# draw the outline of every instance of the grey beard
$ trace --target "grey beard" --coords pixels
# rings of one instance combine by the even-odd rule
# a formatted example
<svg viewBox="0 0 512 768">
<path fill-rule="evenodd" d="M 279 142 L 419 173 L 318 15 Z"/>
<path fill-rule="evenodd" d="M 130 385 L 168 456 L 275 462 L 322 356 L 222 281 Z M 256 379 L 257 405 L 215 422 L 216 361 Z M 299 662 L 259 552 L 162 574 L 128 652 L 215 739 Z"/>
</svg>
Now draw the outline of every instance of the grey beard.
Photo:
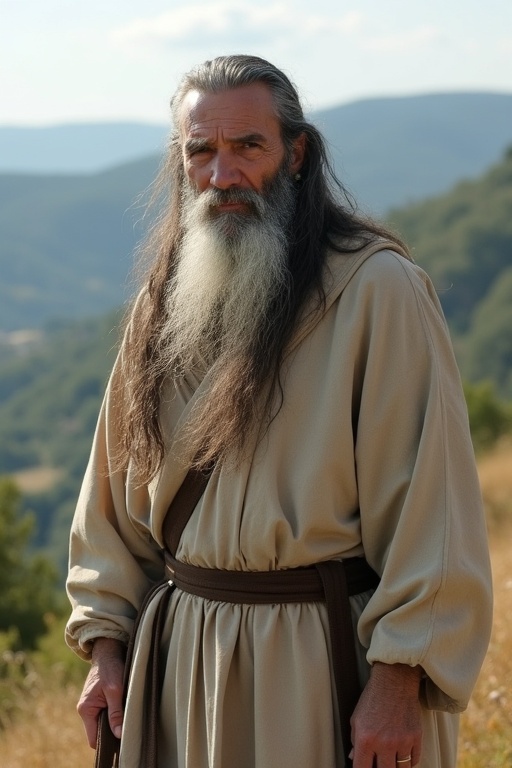
<svg viewBox="0 0 512 768">
<path fill-rule="evenodd" d="M 189 186 L 182 192 L 184 234 L 174 275 L 169 284 L 166 298 L 167 316 L 160 338 L 161 362 L 167 372 L 177 377 L 194 368 L 222 364 L 222 360 L 246 359 L 257 337 L 261 338 L 272 314 L 271 307 L 281 295 L 281 302 L 286 302 L 290 285 L 288 262 L 289 230 L 296 204 L 295 188 L 288 172 L 282 168 L 260 194 L 252 190 L 209 190 L 199 194 Z M 248 211 L 218 213 L 214 206 L 229 202 L 245 203 Z"/>
</svg>

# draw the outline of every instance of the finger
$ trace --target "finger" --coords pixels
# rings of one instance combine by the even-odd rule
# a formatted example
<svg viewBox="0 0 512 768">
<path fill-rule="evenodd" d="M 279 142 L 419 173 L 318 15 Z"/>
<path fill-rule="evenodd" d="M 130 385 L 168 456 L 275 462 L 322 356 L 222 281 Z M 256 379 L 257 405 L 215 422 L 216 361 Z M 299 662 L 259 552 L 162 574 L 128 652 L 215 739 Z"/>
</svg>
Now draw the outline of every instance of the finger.
<svg viewBox="0 0 512 768">
<path fill-rule="evenodd" d="M 122 694 L 117 690 L 110 693 L 106 691 L 109 721 L 110 727 L 113 733 L 117 738 L 121 738 L 123 719 Z"/>
<path fill-rule="evenodd" d="M 373 768 L 377 765 L 375 753 L 371 749 L 371 751 L 364 750 L 356 747 L 352 751 L 352 768 Z"/>
<path fill-rule="evenodd" d="M 411 768 L 410 759 L 405 762 L 399 763 L 397 759 L 396 753 L 384 752 L 386 753 L 380 753 L 376 756 L 375 761 L 375 768 Z"/>
<path fill-rule="evenodd" d="M 108 712 L 109 725 L 113 733 L 117 738 L 121 738 L 121 734 L 123 719 L 123 665 L 109 665 L 108 671 L 109 675 L 103 675 L 102 686 L 101 690 Z"/>
<path fill-rule="evenodd" d="M 403 756 L 397 755 L 396 758 L 396 762 L 397 768 L 409 768 L 410 765 L 411 767 L 412 758 L 412 754 L 410 753 L 407 755 L 401 755 Z"/>
<path fill-rule="evenodd" d="M 421 739 L 416 743 L 415 743 L 411 751 L 411 768 L 419 764 L 421 756 Z"/>
<path fill-rule="evenodd" d="M 101 708 L 95 708 L 80 700 L 77 710 L 83 722 L 88 743 L 91 748 L 96 748 L 98 724 L 98 719 Z"/>
</svg>

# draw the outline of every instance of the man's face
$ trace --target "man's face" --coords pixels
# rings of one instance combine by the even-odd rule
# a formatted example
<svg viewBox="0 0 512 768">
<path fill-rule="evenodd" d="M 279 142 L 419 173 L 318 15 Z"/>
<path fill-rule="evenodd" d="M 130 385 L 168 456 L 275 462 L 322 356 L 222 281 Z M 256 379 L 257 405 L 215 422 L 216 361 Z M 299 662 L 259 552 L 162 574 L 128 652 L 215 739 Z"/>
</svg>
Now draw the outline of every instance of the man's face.
<svg viewBox="0 0 512 768">
<path fill-rule="evenodd" d="M 191 91 L 187 94 L 182 105 L 180 127 L 185 172 L 193 188 L 200 194 L 208 190 L 249 190 L 261 193 L 282 167 L 286 153 L 270 91 L 265 84 L 257 83 L 215 94 Z M 302 165 L 304 150 L 304 139 L 302 135 L 294 144 L 287 169 L 291 177 Z M 217 213 L 247 213 L 247 203 L 235 199 L 217 203 Z"/>
</svg>

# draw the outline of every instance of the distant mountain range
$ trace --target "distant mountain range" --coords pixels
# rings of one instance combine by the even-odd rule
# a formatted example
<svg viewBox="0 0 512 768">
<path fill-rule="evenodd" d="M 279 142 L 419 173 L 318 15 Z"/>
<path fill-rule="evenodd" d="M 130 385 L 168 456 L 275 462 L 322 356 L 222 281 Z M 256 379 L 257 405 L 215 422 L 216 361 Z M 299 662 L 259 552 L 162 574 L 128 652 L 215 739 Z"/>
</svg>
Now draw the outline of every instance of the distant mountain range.
<svg viewBox="0 0 512 768">
<path fill-rule="evenodd" d="M 128 213 L 123 221 L 123 194 L 134 191 L 139 181 L 152 175 L 155 162 L 141 161 L 113 171 L 88 177 L 88 182 L 75 187 L 77 177 L 68 179 L 69 185 L 59 186 L 63 179 L 30 177 L 10 177 L 10 187 L 0 187 L 0 212 L 6 211 L 1 225 L 5 232 L 10 217 L 18 216 L 18 232 L 28 200 L 37 212 L 37 232 L 26 231 L 24 243 L 33 253 L 15 256 L 2 264 L 0 312 L 5 312 L 3 303 L 11 297 L 10 312 L 23 311 L 35 321 L 51 309 L 65 318 L 32 338 L 22 354 L 0 350 L 0 473 L 12 473 L 30 497 L 29 504 L 37 518 L 36 545 L 46 547 L 64 572 L 70 519 L 87 458 L 105 382 L 114 357 L 120 316 L 113 312 L 86 320 L 70 320 L 71 315 L 92 307 L 92 296 L 100 296 L 105 305 L 113 302 L 129 265 L 119 256 L 123 247 L 128 254 L 130 227 Z M 411 245 L 417 262 L 429 272 L 442 302 L 452 333 L 463 377 L 474 383 L 489 379 L 502 398 L 512 399 L 512 152 L 511 147 L 496 164 L 475 180 L 460 182 L 450 192 L 395 212 L 390 221 Z M 13 274 L 20 284 L 35 287 L 51 267 L 46 285 L 39 289 L 37 313 L 29 315 L 37 294 L 24 304 L 12 300 Z M 103 275 L 104 293 L 88 291 L 83 275 Z M 109 220 L 118 216 L 126 230 L 119 245 L 120 234 Z M 44 234 L 47 248 L 44 259 L 36 258 Z M 39 487 L 34 486 L 34 470 L 39 473 Z M 46 289 L 53 303 L 43 304 Z M 30 334 L 18 334 L 19 338 L 30 339 Z M 2 314 L 3 322 L 9 322 L 9 315 Z"/>
<path fill-rule="evenodd" d="M 113 123 L 72 124 L 42 127 L 28 127 L 0 126 L 0 173 L 57 174 L 92 174 L 147 156 L 161 154 L 168 129 L 165 125 L 137 123 Z"/>
<path fill-rule="evenodd" d="M 454 93 L 367 99 L 312 113 L 311 118 L 323 131 L 331 147 L 338 172 L 361 203 L 378 213 L 444 191 L 461 178 L 476 176 L 500 157 L 505 147 L 512 142 L 512 93 Z M 50 126 L 46 127 L 0 127 L 0 173 L 74 174 L 95 173 L 154 154 L 161 155 L 170 126 L 139 123 L 105 123 Z"/>
<path fill-rule="evenodd" d="M 313 118 L 329 142 L 338 174 L 363 207 L 376 214 L 387 214 L 390 210 L 448 191 L 458 180 L 476 177 L 501 158 L 505 149 L 512 144 L 512 94 L 474 93 L 447 93 L 428 95 L 364 100 L 314 114 Z"/>
<path fill-rule="evenodd" d="M 134 246 L 141 233 L 142 208 L 136 201 L 155 175 L 167 131 L 163 126 L 107 124 L 32 128 L 0 128 L 0 168 L 12 170 L 0 175 L 0 333 L 38 327 L 55 318 L 79 318 L 105 311 L 121 303 L 126 293 Z M 512 144 L 512 94 L 458 93 L 411 97 L 365 100 L 319 112 L 312 116 L 329 141 L 338 175 L 363 207 L 377 214 L 442 193 L 461 179 L 475 177 L 503 155 L 504 149 Z"/>
</svg>

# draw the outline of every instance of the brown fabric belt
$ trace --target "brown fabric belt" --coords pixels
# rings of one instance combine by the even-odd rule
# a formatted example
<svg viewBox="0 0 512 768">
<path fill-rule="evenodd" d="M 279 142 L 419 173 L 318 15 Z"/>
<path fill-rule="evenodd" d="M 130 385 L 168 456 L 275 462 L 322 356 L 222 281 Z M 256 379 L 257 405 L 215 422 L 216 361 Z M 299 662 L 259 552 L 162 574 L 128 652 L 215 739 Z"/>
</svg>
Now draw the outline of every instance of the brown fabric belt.
<svg viewBox="0 0 512 768">
<path fill-rule="evenodd" d="M 323 562 L 307 567 L 265 572 L 230 571 L 197 567 L 176 560 L 173 555 L 177 550 L 181 535 L 208 482 L 209 474 L 191 469 L 188 473 L 171 504 L 163 525 L 163 536 L 166 546 L 164 552 L 166 580 L 156 585 L 147 595 L 139 611 L 128 649 L 125 671 L 125 696 L 135 647 L 137 632 L 154 597 L 162 591 L 151 627 L 150 651 L 146 680 L 141 766 L 145 768 L 158 768 L 158 751 L 157 734 L 160 711 L 161 677 L 159 666 L 161 640 L 172 593 L 175 588 L 210 600 L 243 604 L 263 604 L 325 601 L 327 610 L 336 696 L 338 707 L 345 764 L 351 763 L 348 756 L 351 748 L 350 719 L 360 695 L 360 687 L 357 669 L 357 658 L 349 597 L 377 587 L 380 579 L 363 558 L 353 558 Z"/>
<path fill-rule="evenodd" d="M 145 768 L 158 768 L 158 751 L 157 734 L 160 711 L 161 679 L 159 664 L 162 635 L 173 590 L 177 587 L 185 592 L 216 601 L 243 604 L 263 604 L 326 601 L 334 676 L 345 762 L 348 766 L 351 746 L 350 719 L 360 694 L 360 688 L 357 670 L 357 658 L 349 597 L 377 587 L 380 579 L 363 558 L 327 561 L 307 567 L 265 572 L 248 572 L 201 568 L 177 561 L 171 553 L 176 552 L 183 531 L 208 482 L 209 474 L 190 469 L 170 505 L 163 526 L 163 537 L 167 547 L 164 551 L 166 578 L 151 589 L 140 607 L 127 651 L 124 688 L 126 697 L 137 635 L 152 599 L 162 591 L 151 627 L 150 650 L 146 680 L 141 765 Z M 106 708 L 101 714 L 95 768 L 110 768 L 118 765 L 119 742 L 110 731 Z"/>
<path fill-rule="evenodd" d="M 348 755 L 351 748 L 350 719 L 361 692 L 357 668 L 357 659 L 349 597 L 374 588 L 378 585 L 379 578 L 363 558 L 352 558 L 341 561 L 327 561 L 309 567 L 263 572 L 230 571 L 198 567 L 178 561 L 167 550 L 165 554 L 166 574 L 172 585 L 187 593 L 216 601 L 243 604 L 263 604 L 326 601 L 333 663 L 333 669 L 345 760 L 348 765 Z M 159 637 L 153 637 L 157 649 Z M 155 672 L 154 679 L 159 678 Z"/>
</svg>

